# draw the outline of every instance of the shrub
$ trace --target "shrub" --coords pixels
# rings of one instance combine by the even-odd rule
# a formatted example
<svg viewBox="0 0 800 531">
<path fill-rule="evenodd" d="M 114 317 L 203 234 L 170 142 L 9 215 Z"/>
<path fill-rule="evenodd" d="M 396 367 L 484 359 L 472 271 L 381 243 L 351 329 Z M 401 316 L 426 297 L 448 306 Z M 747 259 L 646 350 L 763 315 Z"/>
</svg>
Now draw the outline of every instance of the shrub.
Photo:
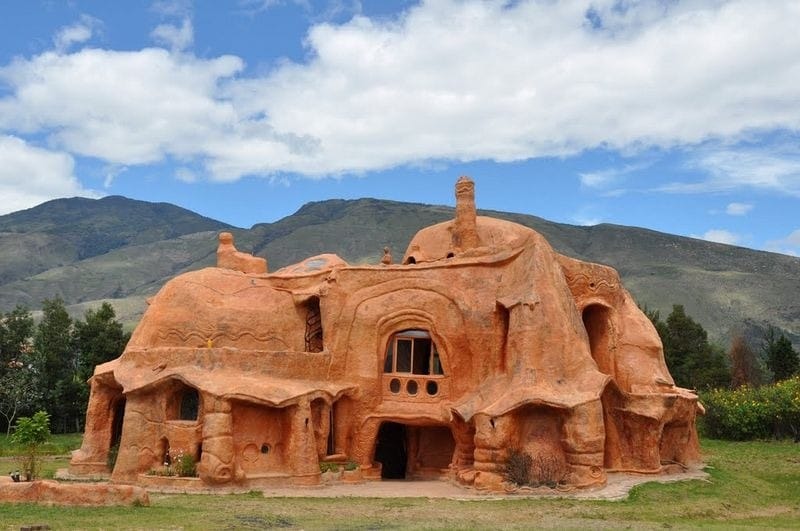
<svg viewBox="0 0 800 531">
<path fill-rule="evenodd" d="M 172 458 L 172 467 L 174 470 L 176 475 L 182 477 L 192 477 L 196 476 L 196 461 L 193 455 L 189 453 L 183 453 L 182 451 Z"/>
<path fill-rule="evenodd" d="M 757 388 L 745 386 L 733 391 L 720 389 L 701 394 L 701 400 L 706 408 L 706 414 L 701 421 L 701 429 L 704 435 L 713 438 L 733 440 L 776 439 L 792 437 L 796 440 L 800 438 L 800 377 L 795 377 L 778 383 Z"/>
<path fill-rule="evenodd" d="M 330 471 L 331 472 L 336 472 L 339 470 L 339 466 L 337 463 L 329 462 L 320 462 L 319 464 L 320 470 L 322 473 Z"/>
<path fill-rule="evenodd" d="M 344 466 L 344 470 L 349 471 L 353 471 L 358 469 L 359 468 L 358 464 L 354 461 L 348 461 Z"/>
<path fill-rule="evenodd" d="M 28 482 L 34 479 L 39 475 L 41 457 L 39 452 L 40 448 L 50 437 L 50 418 L 48 413 L 44 411 L 39 411 L 31 417 L 20 417 L 17 421 L 14 432 L 12 435 L 12 442 L 23 448 L 23 454 L 18 459 L 22 471 Z"/>
<path fill-rule="evenodd" d="M 518 449 L 510 449 L 506 463 L 505 472 L 506 480 L 519 486 L 529 485 L 531 481 L 531 468 L 533 461 L 531 455 Z"/>
</svg>

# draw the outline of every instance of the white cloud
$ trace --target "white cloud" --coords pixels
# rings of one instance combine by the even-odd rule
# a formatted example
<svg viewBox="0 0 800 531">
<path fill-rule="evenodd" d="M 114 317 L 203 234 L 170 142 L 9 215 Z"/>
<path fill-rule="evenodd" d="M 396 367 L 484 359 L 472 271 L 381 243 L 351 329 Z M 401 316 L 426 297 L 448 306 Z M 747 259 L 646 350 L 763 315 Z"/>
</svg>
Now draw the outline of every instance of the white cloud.
<svg viewBox="0 0 800 531">
<path fill-rule="evenodd" d="M 771 240 L 766 243 L 765 248 L 770 251 L 781 253 L 793 256 L 800 256 L 800 228 L 792 232 L 786 237 L 775 240 Z"/>
<path fill-rule="evenodd" d="M 712 229 L 705 232 L 700 238 L 708 241 L 731 245 L 739 244 L 742 238 L 738 235 L 729 231 L 721 229 Z"/>
<path fill-rule="evenodd" d="M 749 213 L 753 209 L 753 205 L 748 203 L 743 203 L 733 202 L 728 204 L 725 211 L 727 215 L 736 216 L 743 216 Z"/>
<path fill-rule="evenodd" d="M 51 151 L 30 145 L 23 140 L 14 136 L 0 135 L 0 196 L 4 199 L 0 203 L 0 214 L 3 214 L 32 207 L 45 201 L 60 197 L 80 196 L 97 197 L 96 193 L 82 188 L 74 175 L 74 160 L 69 154 Z"/>
<path fill-rule="evenodd" d="M 116 165 L 112 164 L 107 166 L 104 170 L 104 178 L 103 187 L 107 189 L 111 187 L 115 179 L 121 174 L 127 171 L 129 169 L 125 166 Z"/>
<path fill-rule="evenodd" d="M 172 53 L 162 49 L 150 48 L 135 52 L 123 52 L 88 49 L 66 55 L 48 52 L 27 61 L 19 61 L 0 71 L 0 78 L 16 88 L 15 96 L 0 100 L 0 127 L 24 133 L 47 132 L 52 143 L 73 153 L 97 158 L 112 164 L 131 165 L 158 162 L 168 155 L 180 157 L 202 155 L 211 143 L 221 143 L 230 138 L 238 120 L 236 111 L 230 103 L 217 97 L 219 81 L 235 74 L 243 67 L 240 59 L 228 55 L 207 61 Z"/>
<path fill-rule="evenodd" d="M 671 183 L 660 188 L 660 191 L 679 193 L 693 193 L 726 192 L 742 188 L 761 189 L 800 197 L 800 152 L 795 143 L 779 143 L 766 147 L 713 148 L 701 150 L 689 164 L 702 171 L 710 177 L 700 181 L 689 183 Z"/>
<path fill-rule="evenodd" d="M 170 17 L 179 17 L 184 18 L 189 16 L 192 12 L 192 0 L 156 0 L 151 5 L 150 9 L 155 12 L 163 16 Z"/>
<path fill-rule="evenodd" d="M 74 44 L 79 44 L 88 41 L 92 37 L 94 32 L 100 25 L 100 21 L 93 17 L 86 15 L 81 15 L 80 21 L 72 25 L 64 27 L 57 32 L 53 39 L 55 49 L 61 52 L 65 52 Z"/>
<path fill-rule="evenodd" d="M 193 43 L 193 26 L 190 19 L 187 17 L 182 20 L 181 26 L 177 26 L 172 24 L 162 24 L 158 26 L 151 32 L 151 36 L 156 43 L 168 46 L 172 51 L 183 51 L 190 47 Z"/>
<path fill-rule="evenodd" d="M 598 147 L 634 151 L 653 146 L 672 147 L 737 138 L 752 131 L 800 130 L 800 106 L 786 103 L 800 100 L 800 34 L 796 29 L 800 4 L 791 0 L 770 2 L 768 7 L 746 0 L 685 2 L 594 0 L 567 2 L 429 0 L 413 7 L 397 18 L 373 20 L 358 15 L 343 25 L 325 23 L 312 26 L 306 40 L 310 59 L 304 63 L 285 62 L 261 77 L 243 77 L 243 61 L 231 56 L 203 60 L 183 51 L 192 44 L 192 23 L 184 11 L 182 26 L 162 25 L 152 35 L 172 50 L 50 52 L 17 61 L 0 70 L 0 79 L 11 88 L 11 95 L 0 101 L 0 128 L 20 134 L 41 133 L 61 149 L 124 165 L 158 162 L 168 157 L 205 165 L 204 171 L 216 180 L 234 180 L 248 174 L 271 175 L 283 171 L 315 176 L 364 171 L 434 160 L 480 160 L 511 161 L 544 156 L 563 156 Z M 751 185 L 798 192 L 797 164 L 776 157 L 769 173 L 764 169 L 755 177 L 735 167 L 737 154 L 732 151 L 720 158 L 711 153 L 699 165 L 713 173 L 712 184 L 719 189 Z M 599 172 L 582 177 L 590 187 L 610 177 Z"/>
<path fill-rule="evenodd" d="M 189 169 L 184 167 L 176 168 L 175 174 L 175 178 L 180 181 L 186 183 L 193 183 L 198 180 L 197 176 L 194 172 Z"/>
<path fill-rule="evenodd" d="M 581 185 L 588 188 L 603 188 L 617 183 L 626 176 L 639 171 L 648 167 L 649 163 L 639 163 L 635 164 L 627 164 L 618 168 L 610 168 L 589 172 L 579 173 Z M 622 192 L 617 189 L 617 193 Z"/>
</svg>

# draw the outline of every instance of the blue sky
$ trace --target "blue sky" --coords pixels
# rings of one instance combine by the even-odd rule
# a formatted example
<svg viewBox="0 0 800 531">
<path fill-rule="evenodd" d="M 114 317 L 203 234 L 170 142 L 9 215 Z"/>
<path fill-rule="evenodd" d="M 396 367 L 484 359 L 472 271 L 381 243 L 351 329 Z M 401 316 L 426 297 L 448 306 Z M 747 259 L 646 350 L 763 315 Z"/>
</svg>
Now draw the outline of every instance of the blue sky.
<svg viewBox="0 0 800 531">
<path fill-rule="evenodd" d="M 617 223 L 795 255 L 800 254 L 800 9 L 798 1 L 650 0 L 501 1 L 275 0 L 134 2 L 5 0 L 0 10 L 0 214 L 23 209 L 56 197 L 119 195 L 151 201 L 167 201 L 242 227 L 287 216 L 308 200 L 371 197 L 436 204 L 453 204 L 453 183 L 465 173 L 476 181 L 478 207 L 534 214 L 555 221 L 577 224 Z"/>
</svg>

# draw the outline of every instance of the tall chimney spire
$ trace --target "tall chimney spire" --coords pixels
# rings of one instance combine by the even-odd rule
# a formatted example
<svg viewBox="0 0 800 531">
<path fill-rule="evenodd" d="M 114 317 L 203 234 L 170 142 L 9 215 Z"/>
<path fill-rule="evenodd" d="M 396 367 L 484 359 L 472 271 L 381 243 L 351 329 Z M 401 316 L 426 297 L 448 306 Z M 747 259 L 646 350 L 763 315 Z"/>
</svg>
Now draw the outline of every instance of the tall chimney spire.
<svg viewBox="0 0 800 531">
<path fill-rule="evenodd" d="M 474 194 L 474 183 L 468 176 L 461 176 L 456 183 L 455 187 L 456 201 L 456 214 L 452 238 L 453 247 L 457 250 L 462 251 L 473 248 L 478 247 L 480 242 L 477 229 L 475 199 Z"/>
</svg>

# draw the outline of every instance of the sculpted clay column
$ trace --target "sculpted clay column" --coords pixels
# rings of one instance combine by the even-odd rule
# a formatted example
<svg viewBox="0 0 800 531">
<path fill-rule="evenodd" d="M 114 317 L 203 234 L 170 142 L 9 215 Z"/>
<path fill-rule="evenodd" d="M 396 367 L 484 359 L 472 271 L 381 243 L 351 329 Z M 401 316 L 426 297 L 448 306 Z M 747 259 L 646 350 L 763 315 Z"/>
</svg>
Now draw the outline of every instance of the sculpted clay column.
<svg viewBox="0 0 800 531">
<path fill-rule="evenodd" d="M 458 250 L 465 250 L 478 247 L 480 244 L 477 227 L 474 186 L 474 182 L 466 176 L 462 176 L 458 180 L 455 187 L 456 195 L 456 215 L 452 237 L 452 243 L 454 248 Z"/>
<path fill-rule="evenodd" d="M 208 397 L 210 403 L 203 417 L 202 434 L 202 454 L 198 469 L 199 477 L 206 483 L 226 483 L 236 478 L 235 467 L 235 456 L 233 440 L 233 418 L 231 414 L 231 405 L 229 401 L 214 397 Z"/>
<path fill-rule="evenodd" d="M 291 429 L 289 437 L 287 454 L 294 474 L 293 483 L 300 485 L 315 485 L 320 483 L 320 471 L 313 427 L 311 423 L 311 411 L 308 397 L 301 398 L 297 405 L 290 408 L 291 420 Z"/>
</svg>

